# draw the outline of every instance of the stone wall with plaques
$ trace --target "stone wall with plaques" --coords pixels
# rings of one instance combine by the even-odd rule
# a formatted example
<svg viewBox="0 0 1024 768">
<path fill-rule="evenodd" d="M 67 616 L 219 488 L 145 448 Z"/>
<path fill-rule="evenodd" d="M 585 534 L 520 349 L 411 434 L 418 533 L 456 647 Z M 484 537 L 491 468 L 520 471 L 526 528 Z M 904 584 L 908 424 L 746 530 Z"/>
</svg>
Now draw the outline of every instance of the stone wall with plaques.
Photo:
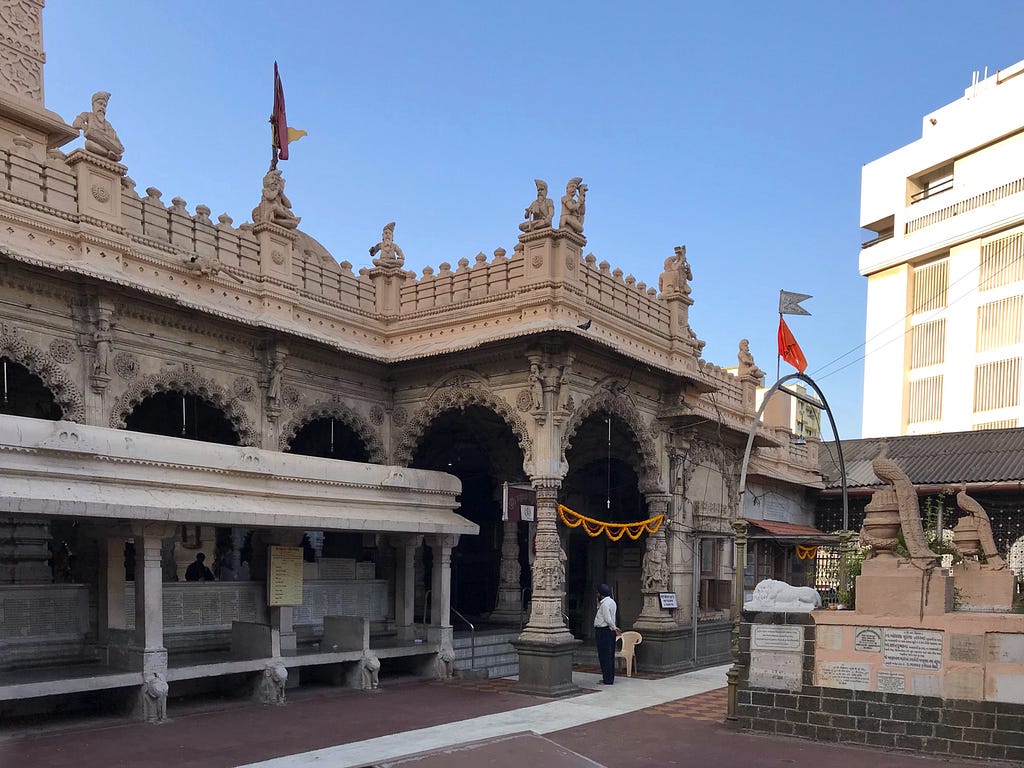
<svg viewBox="0 0 1024 768">
<path fill-rule="evenodd" d="M 798 627 L 794 614 L 745 614 L 740 636 L 738 711 L 740 727 L 755 731 L 976 759 L 1024 760 L 1024 623 L 1019 615 L 959 612 L 920 619 L 868 616 L 852 611 L 817 611 L 801 615 L 808 626 Z M 795 664 L 797 636 L 802 629 L 804 640 L 799 682 Z"/>
<path fill-rule="evenodd" d="M 88 652 L 88 590 L 85 585 L 63 584 L 0 586 L 0 669 L 79 658 Z"/>
</svg>

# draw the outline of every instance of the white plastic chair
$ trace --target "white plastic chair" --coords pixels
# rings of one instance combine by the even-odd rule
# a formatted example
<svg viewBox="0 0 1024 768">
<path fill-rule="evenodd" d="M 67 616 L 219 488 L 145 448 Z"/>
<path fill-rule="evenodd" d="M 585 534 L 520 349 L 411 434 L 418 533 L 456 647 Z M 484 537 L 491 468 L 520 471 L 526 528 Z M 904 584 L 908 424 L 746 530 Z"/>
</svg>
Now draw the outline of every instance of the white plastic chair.
<svg viewBox="0 0 1024 768">
<path fill-rule="evenodd" d="M 626 677 L 631 677 L 634 667 L 635 647 L 642 643 L 643 639 L 641 633 L 634 631 L 625 631 L 617 639 L 621 645 L 620 649 L 616 651 L 615 656 L 616 663 L 621 658 L 624 662 Z"/>
</svg>

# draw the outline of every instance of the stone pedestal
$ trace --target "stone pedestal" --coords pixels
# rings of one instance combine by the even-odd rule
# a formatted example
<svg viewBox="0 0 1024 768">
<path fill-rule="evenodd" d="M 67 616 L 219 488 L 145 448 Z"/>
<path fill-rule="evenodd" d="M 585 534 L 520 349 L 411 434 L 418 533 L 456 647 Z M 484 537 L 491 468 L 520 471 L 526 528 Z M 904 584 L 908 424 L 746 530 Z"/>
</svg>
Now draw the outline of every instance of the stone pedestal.
<svg viewBox="0 0 1024 768">
<path fill-rule="evenodd" d="M 547 642 L 520 639 L 512 642 L 519 656 L 519 680 L 514 689 L 518 692 L 550 697 L 564 696 L 575 692 L 579 689 L 572 681 L 572 658 L 575 650 L 582 642 L 575 639 L 558 642 Z"/>
<path fill-rule="evenodd" d="M 78 208 L 79 214 L 97 219 L 109 224 L 121 225 L 121 178 L 127 174 L 127 168 L 121 164 L 80 149 L 69 154 L 67 158 L 68 165 L 76 173 Z"/>
<path fill-rule="evenodd" d="M 643 641 L 636 649 L 637 659 L 637 667 L 641 672 L 657 674 L 671 674 L 692 668 L 693 637 L 689 628 L 675 626 L 653 629 L 642 629 Z"/>
<path fill-rule="evenodd" d="M 1008 569 L 992 570 L 974 561 L 967 560 L 953 566 L 952 571 L 960 609 L 965 610 L 977 610 L 1007 612 L 1011 611 L 1014 592 L 1014 574 Z"/>
<path fill-rule="evenodd" d="M 877 616 L 935 616 L 953 611 L 953 578 L 937 568 L 925 570 L 887 553 L 883 553 L 864 562 L 861 575 L 856 579 L 856 608 L 859 613 Z"/>
</svg>

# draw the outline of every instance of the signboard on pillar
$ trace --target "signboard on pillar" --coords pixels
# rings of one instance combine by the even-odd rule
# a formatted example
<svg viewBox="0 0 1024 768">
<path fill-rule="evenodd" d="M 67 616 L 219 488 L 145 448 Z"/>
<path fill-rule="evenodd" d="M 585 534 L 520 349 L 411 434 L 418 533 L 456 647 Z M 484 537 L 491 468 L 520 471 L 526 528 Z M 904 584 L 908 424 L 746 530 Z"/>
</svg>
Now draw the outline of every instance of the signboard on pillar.
<svg viewBox="0 0 1024 768">
<path fill-rule="evenodd" d="M 503 488 L 502 519 L 506 521 L 521 522 L 536 522 L 536 493 L 532 486 L 525 484 L 513 484 L 505 482 Z"/>
<path fill-rule="evenodd" d="M 303 566 L 303 551 L 302 547 L 269 546 L 269 569 L 267 581 L 268 597 L 268 607 L 302 606 Z"/>
</svg>

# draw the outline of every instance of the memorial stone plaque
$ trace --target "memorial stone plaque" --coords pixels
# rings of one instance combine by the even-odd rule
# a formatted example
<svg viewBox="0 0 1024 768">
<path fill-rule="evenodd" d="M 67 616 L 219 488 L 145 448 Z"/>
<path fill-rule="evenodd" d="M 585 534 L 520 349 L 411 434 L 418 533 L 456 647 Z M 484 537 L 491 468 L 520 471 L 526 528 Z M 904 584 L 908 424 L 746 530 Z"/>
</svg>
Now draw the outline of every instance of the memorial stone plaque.
<svg viewBox="0 0 1024 768">
<path fill-rule="evenodd" d="M 756 624 L 752 626 L 751 650 L 780 651 L 803 651 L 803 626 L 790 626 L 762 624 Z"/>
<path fill-rule="evenodd" d="M 984 649 L 984 637 L 980 635 L 951 634 L 950 643 L 950 661 L 981 663 Z"/>
<path fill-rule="evenodd" d="M 370 561 L 361 561 L 356 564 L 355 579 L 364 580 L 374 579 L 376 575 L 376 567 L 374 562 Z"/>
<path fill-rule="evenodd" d="M 989 675 L 986 684 L 991 691 L 991 700 L 1020 704 L 1024 703 L 1024 675 L 1009 673 L 997 673 Z"/>
<path fill-rule="evenodd" d="M 1016 634 L 992 633 L 986 633 L 987 660 L 991 662 L 1004 663 L 1024 663 L 1024 635 Z"/>
<path fill-rule="evenodd" d="M 816 634 L 815 643 L 818 648 L 826 650 L 841 650 L 843 641 L 843 626 L 822 625 L 816 627 Z"/>
<path fill-rule="evenodd" d="M 354 579 L 356 574 L 356 560 L 349 558 L 323 558 L 319 563 L 320 578 L 326 580 L 339 580 Z"/>
<path fill-rule="evenodd" d="M 832 662 L 820 662 L 816 667 L 817 685 L 825 687 L 843 688 L 853 690 L 870 690 L 870 665 L 866 663 Z"/>
<path fill-rule="evenodd" d="M 897 693 L 902 694 L 906 692 L 905 676 L 904 673 L 879 670 L 876 675 L 877 689 L 879 692 L 890 693 Z"/>
<path fill-rule="evenodd" d="M 913 677 L 913 694 L 921 696 L 932 696 L 936 697 L 940 696 L 940 681 L 938 675 L 927 675 L 915 674 Z"/>
<path fill-rule="evenodd" d="M 883 664 L 888 667 L 925 669 L 930 670 L 940 670 L 942 665 L 943 632 L 937 631 L 910 629 L 886 628 L 883 637 Z"/>
<path fill-rule="evenodd" d="M 772 651 L 752 651 L 748 679 L 751 686 L 780 690 L 800 691 L 802 683 L 802 655 L 797 653 Z"/>
<path fill-rule="evenodd" d="M 854 650 L 864 652 L 881 652 L 882 648 L 882 629 L 875 627 L 856 627 L 854 631 Z"/>
</svg>

